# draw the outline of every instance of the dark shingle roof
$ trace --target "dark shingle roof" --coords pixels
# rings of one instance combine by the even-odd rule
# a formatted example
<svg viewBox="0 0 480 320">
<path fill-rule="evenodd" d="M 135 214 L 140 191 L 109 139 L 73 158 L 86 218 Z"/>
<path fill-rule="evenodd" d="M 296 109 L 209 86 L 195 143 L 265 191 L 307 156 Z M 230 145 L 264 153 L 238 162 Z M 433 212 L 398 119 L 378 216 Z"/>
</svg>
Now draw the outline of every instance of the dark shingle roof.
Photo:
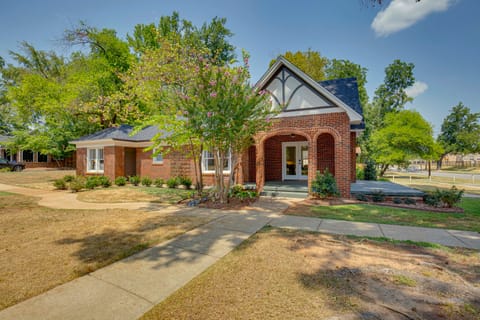
<svg viewBox="0 0 480 320">
<path fill-rule="evenodd" d="M 137 142 L 141 142 L 150 141 L 159 131 L 158 127 L 150 126 L 146 127 L 134 135 L 130 135 L 133 130 L 133 126 L 127 125 L 119 125 L 121 126 L 108 128 L 94 133 L 89 135 L 83 136 L 73 141 L 74 142 L 100 140 L 108 139 L 126 141 Z"/>
<path fill-rule="evenodd" d="M 322 81 L 319 82 L 319 84 L 345 103 L 363 117 L 363 110 L 360 101 L 358 91 L 358 86 L 356 78 L 347 78 L 343 79 L 337 79 Z M 365 129 L 365 125 L 364 120 L 359 124 L 351 125 L 351 129 Z"/>
</svg>

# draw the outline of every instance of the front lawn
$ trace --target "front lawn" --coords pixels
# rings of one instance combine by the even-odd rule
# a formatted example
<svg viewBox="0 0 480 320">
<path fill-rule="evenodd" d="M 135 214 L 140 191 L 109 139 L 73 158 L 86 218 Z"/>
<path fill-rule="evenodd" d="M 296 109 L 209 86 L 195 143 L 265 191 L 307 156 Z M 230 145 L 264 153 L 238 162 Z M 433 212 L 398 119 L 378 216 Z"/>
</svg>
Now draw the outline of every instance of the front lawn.
<svg viewBox="0 0 480 320">
<path fill-rule="evenodd" d="M 285 214 L 331 219 L 389 224 L 393 224 L 414 226 L 443 228 L 475 231 L 480 232 L 480 199 L 470 198 L 463 198 L 460 206 L 464 209 L 464 213 L 444 213 L 395 208 L 368 204 L 358 204 L 331 206 L 325 206 L 311 205 L 300 202 L 293 205 L 286 210 Z"/>
<path fill-rule="evenodd" d="M 85 190 L 78 193 L 77 200 L 88 202 L 103 203 L 134 202 L 151 202 L 171 204 L 175 204 L 180 201 L 191 197 L 193 190 L 162 188 L 154 187 L 132 186 L 131 185 L 119 187 L 113 186 L 109 188 L 98 188 L 94 190 Z"/>
<path fill-rule="evenodd" d="M 37 206 L 37 198 L 1 192 L 0 197 L 0 288 L 0 309 L 4 308 L 41 293 L 61 284 L 119 260 L 152 245 L 174 237 L 208 221 L 204 218 L 178 216 L 173 213 L 150 212 L 131 210 L 59 210 Z"/>
<path fill-rule="evenodd" d="M 75 170 L 35 170 L 27 169 L 21 172 L 0 172 L 0 183 L 12 185 L 17 185 L 22 186 L 39 188 L 46 189 L 53 189 L 52 184 L 54 180 L 63 178 L 66 175 L 75 175 Z"/>
<path fill-rule="evenodd" d="M 436 249 L 403 244 L 396 244 L 344 237 L 268 228 L 264 228 L 214 265 L 163 301 L 143 316 L 143 320 L 163 319 L 369 319 L 477 319 L 480 314 L 480 303 L 477 295 L 480 276 L 480 257 L 474 250 L 440 248 Z"/>
</svg>

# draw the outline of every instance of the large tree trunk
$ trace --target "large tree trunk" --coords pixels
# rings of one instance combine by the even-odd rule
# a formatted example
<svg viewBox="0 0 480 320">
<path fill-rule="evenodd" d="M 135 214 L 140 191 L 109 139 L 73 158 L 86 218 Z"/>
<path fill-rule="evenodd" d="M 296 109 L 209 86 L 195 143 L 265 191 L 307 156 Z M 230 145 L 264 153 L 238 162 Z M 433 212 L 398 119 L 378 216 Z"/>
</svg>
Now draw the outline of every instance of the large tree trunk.
<svg viewBox="0 0 480 320">
<path fill-rule="evenodd" d="M 380 167 L 380 176 L 382 176 L 383 177 L 385 173 L 389 166 L 389 164 L 381 164 Z"/>
<path fill-rule="evenodd" d="M 437 170 L 440 170 L 442 167 L 443 160 L 446 155 L 447 154 L 442 154 L 440 158 L 437 162 Z"/>
</svg>

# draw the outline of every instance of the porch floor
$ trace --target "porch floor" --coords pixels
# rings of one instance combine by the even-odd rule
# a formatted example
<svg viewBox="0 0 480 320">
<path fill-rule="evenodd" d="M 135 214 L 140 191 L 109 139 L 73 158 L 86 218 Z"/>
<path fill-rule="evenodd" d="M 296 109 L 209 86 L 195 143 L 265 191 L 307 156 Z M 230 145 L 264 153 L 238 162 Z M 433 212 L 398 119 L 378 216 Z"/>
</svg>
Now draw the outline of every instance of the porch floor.
<svg viewBox="0 0 480 320">
<path fill-rule="evenodd" d="M 424 192 L 413 188 L 408 187 L 398 184 L 386 181 L 369 181 L 359 180 L 356 182 L 351 184 L 351 195 L 361 194 L 370 195 L 377 192 L 381 191 L 384 195 L 389 196 L 418 197 L 422 197 L 424 194 Z"/>
</svg>

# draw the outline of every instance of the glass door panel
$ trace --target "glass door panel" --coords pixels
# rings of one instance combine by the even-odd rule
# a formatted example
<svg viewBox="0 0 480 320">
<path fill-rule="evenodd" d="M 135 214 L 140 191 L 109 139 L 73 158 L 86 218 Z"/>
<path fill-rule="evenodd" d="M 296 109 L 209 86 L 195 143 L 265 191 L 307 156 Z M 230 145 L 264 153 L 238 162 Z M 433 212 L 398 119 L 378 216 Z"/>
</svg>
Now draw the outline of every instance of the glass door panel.
<svg viewBox="0 0 480 320">
<path fill-rule="evenodd" d="M 308 176 L 308 146 L 306 145 L 302 145 L 300 148 L 300 154 L 301 160 L 300 162 L 301 166 L 300 171 L 302 176 Z"/>
<path fill-rule="evenodd" d="M 285 170 L 286 176 L 296 176 L 297 174 L 297 167 L 296 163 L 297 155 L 296 146 L 286 146 L 285 151 Z"/>
</svg>

